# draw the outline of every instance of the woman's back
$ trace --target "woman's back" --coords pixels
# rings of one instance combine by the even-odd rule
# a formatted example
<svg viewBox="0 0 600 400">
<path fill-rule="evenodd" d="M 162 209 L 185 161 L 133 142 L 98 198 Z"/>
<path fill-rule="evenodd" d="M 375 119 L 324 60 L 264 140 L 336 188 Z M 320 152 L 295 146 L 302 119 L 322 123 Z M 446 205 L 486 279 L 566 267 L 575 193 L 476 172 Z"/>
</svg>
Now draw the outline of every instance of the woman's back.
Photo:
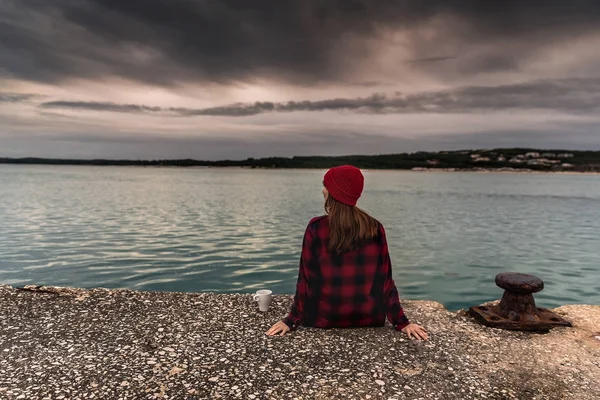
<svg viewBox="0 0 600 400">
<path fill-rule="evenodd" d="M 347 165 L 331 168 L 324 176 L 322 192 L 325 200 L 324 207 L 327 215 L 314 218 L 309 222 L 304 236 L 295 298 L 289 316 L 269 330 L 270 335 L 296 328 L 301 325 L 324 328 L 378 326 L 384 325 L 386 317 L 399 330 L 423 329 L 417 325 L 410 324 L 400 304 L 397 290 L 392 277 L 391 265 L 384 228 L 380 223 L 356 206 L 364 185 L 364 177 L 358 168 Z"/>
<path fill-rule="evenodd" d="M 374 238 L 363 243 L 354 249 L 339 253 L 329 248 L 330 243 L 330 231 L 329 216 L 313 218 L 308 227 L 312 239 L 310 244 L 311 256 L 315 262 L 307 262 L 307 271 L 309 282 L 309 290 L 314 301 L 311 305 L 313 309 L 306 308 L 307 323 L 317 327 L 379 326 L 384 324 L 385 318 L 383 296 L 384 291 L 385 273 L 383 266 L 387 249 L 382 239 L 384 235 L 382 226 L 379 234 Z"/>
</svg>

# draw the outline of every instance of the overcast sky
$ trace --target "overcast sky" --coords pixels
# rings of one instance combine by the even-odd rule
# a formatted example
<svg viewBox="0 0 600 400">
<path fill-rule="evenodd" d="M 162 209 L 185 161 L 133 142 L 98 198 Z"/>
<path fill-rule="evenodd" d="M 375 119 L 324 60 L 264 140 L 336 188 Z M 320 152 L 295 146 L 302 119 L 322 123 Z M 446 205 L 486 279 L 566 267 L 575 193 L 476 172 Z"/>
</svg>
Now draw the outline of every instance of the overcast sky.
<svg viewBox="0 0 600 400">
<path fill-rule="evenodd" d="M 467 148 L 522 146 L 547 148 L 600 149 L 600 2 L 596 0 L 506 0 L 502 1 L 460 0 L 79 0 L 0 0 L 0 157 L 159 158 L 233 159 L 268 156 L 369 154 Z"/>
</svg>

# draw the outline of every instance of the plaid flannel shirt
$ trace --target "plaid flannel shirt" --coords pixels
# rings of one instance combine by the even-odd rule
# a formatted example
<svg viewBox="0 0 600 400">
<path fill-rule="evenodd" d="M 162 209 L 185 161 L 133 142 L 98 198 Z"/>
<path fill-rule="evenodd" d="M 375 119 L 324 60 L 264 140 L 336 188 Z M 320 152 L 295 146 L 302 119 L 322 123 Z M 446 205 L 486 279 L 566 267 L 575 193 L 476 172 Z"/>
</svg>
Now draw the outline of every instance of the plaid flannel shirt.
<svg viewBox="0 0 600 400">
<path fill-rule="evenodd" d="M 400 304 L 398 292 L 392 277 L 392 270 L 385 232 L 381 224 L 376 238 L 355 250 L 338 254 L 329 250 L 329 225 L 327 215 L 311 219 L 304 236 L 295 297 L 291 311 L 284 321 L 289 328 L 294 329 L 301 325 L 322 328 L 333 328 L 377 326 L 384 326 L 386 317 L 399 331 L 410 323 Z"/>
</svg>

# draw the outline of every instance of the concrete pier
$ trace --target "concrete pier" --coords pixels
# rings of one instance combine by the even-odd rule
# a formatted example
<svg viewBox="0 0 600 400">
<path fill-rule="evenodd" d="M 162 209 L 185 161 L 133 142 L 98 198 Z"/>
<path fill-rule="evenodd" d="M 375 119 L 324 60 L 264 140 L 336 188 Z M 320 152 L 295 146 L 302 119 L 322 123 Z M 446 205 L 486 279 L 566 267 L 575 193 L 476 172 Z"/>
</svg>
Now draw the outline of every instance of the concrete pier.
<svg viewBox="0 0 600 400">
<path fill-rule="evenodd" d="M 448 312 L 440 303 L 425 301 L 403 301 L 408 318 L 427 327 L 430 333 L 429 342 L 414 342 L 391 328 L 336 330 L 301 329 L 283 337 L 266 337 L 264 333 L 270 325 L 285 315 L 291 303 L 291 296 L 276 296 L 270 312 L 260 313 L 249 295 L 195 294 L 96 289 L 90 290 L 44 287 L 33 290 L 21 290 L 0 285 L 0 399 L 11 399 L 391 399 L 600 399 L 600 306 L 572 305 L 553 310 L 573 322 L 573 328 L 557 328 L 546 334 L 504 331 L 481 326 L 463 312 Z"/>
</svg>

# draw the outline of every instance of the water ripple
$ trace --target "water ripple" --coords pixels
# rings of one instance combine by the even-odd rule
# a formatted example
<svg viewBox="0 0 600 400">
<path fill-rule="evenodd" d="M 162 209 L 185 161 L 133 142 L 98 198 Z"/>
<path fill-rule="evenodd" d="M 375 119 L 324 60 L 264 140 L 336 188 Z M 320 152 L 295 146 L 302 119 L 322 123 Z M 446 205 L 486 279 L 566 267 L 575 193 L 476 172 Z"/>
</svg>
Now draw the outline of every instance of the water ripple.
<svg viewBox="0 0 600 400">
<path fill-rule="evenodd" d="M 93 167 L 1 166 L 0 176 L 0 282 L 15 285 L 31 283 L 91 287 L 124 287 L 147 290 L 250 292 L 267 287 L 281 294 L 294 292 L 302 236 L 308 219 L 322 213 L 321 183 L 323 171 L 285 171 Z M 403 297 L 438 300 L 453 310 L 500 297 L 501 291 L 493 282 L 494 274 L 505 271 L 531 272 L 543 278 L 547 287 L 535 297 L 540 305 L 551 306 L 575 302 L 600 303 L 600 176 L 414 173 L 391 171 L 366 171 L 366 191 L 359 204 L 383 222 L 387 229 L 395 281 Z"/>
</svg>

